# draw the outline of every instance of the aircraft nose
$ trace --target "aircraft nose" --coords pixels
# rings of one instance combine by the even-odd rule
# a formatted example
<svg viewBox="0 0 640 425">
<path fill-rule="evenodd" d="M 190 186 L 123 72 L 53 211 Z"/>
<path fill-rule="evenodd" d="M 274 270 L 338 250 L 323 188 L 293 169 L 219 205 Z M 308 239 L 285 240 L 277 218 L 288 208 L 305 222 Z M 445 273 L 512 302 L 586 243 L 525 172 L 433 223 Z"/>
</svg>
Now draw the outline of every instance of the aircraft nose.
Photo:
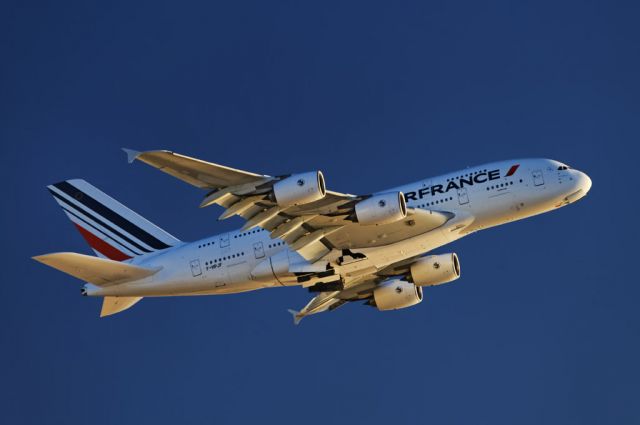
<svg viewBox="0 0 640 425">
<path fill-rule="evenodd" d="M 587 174 L 583 172 L 579 172 L 577 182 L 578 186 L 583 192 L 585 195 L 591 189 L 592 183 L 591 179 L 590 178 Z"/>
<path fill-rule="evenodd" d="M 591 188 L 592 182 L 590 178 L 586 173 L 576 170 L 571 170 L 572 177 L 573 183 L 571 186 L 570 193 L 566 196 L 565 201 L 567 203 L 572 203 L 584 197 Z"/>
</svg>

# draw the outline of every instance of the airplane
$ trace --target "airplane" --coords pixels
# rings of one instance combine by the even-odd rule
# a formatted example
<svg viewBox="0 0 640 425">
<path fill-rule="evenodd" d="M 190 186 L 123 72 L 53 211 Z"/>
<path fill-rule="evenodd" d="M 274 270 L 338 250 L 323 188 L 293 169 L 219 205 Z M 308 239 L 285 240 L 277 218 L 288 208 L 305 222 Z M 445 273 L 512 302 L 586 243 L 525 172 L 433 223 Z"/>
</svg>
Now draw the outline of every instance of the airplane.
<svg viewBox="0 0 640 425">
<path fill-rule="evenodd" d="M 301 286 L 315 295 L 302 310 L 289 310 L 296 325 L 306 316 L 335 309 L 349 302 L 362 302 L 381 311 L 402 309 L 421 303 L 424 288 L 451 282 L 461 277 L 460 260 L 456 253 L 432 253 L 436 249 L 475 232 L 557 209 L 576 202 L 588 193 L 592 184 L 588 175 L 556 160 L 535 158 L 493 162 L 366 195 L 353 195 L 327 190 L 323 173 L 318 171 L 272 176 L 235 169 L 164 150 L 140 152 L 124 148 L 130 162 L 141 161 L 206 192 L 199 207 L 220 206 L 225 209 L 218 219 L 223 220 L 236 215 L 247 220 L 242 228 L 191 242 L 181 241 L 83 180 L 67 180 L 48 186 L 49 191 L 97 256 L 66 252 L 34 256 L 35 260 L 82 280 L 82 296 L 104 297 L 100 317 L 112 315 L 128 309 L 145 297 L 211 295 L 237 293 L 275 287 Z"/>
</svg>

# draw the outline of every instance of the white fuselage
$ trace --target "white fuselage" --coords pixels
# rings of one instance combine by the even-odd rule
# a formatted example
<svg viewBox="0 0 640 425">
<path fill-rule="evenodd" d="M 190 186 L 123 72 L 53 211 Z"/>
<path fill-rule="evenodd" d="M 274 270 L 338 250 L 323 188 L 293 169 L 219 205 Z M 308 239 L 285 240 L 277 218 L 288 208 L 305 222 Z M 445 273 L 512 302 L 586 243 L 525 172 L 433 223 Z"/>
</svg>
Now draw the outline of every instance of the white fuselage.
<svg viewBox="0 0 640 425">
<path fill-rule="evenodd" d="M 532 216 L 569 204 L 583 197 L 592 185 L 587 175 L 556 161 L 545 159 L 525 159 L 495 162 L 393 188 L 382 192 L 400 191 L 404 193 L 409 208 L 453 212 L 456 216 L 443 227 L 403 241 L 371 248 L 356 249 L 352 251 L 366 254 L 367 260 L 337 269 L 344 278 L 423 254 L 476 231 Z M 132 262 L 147 267 L 163 267 L 158 273 L 143 280 L 110 287 L 100 287 L 86 284 L 87 295 L 152 296 L 220 294 L 241 292 L 276 286 L 287 286 L 298 284 L 276 279 L 256 279 L 252 272 L 259 264 L 272 266 L 271 260 L 287 254 L 287 245 L 282 240 L 270 238 L 270 233 L 260 228 L 247 231 L 232 231 L 137 258 Z"/>
</svg>

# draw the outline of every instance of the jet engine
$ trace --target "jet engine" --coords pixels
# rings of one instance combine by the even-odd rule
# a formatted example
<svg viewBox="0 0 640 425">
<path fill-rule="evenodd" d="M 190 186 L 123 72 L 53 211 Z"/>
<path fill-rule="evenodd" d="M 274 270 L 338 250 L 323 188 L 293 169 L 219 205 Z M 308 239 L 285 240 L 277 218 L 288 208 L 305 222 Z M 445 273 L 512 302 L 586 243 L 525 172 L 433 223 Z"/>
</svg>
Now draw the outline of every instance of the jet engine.
<svg viewBox="0 0 640 425">
<path fill-rule="evenodd" d="M 322 172 L 318 171 L 310 172 L 292 175 L 277 182 L 273 186 L 273 196 L 276 203 L 281 207 L 286 207 L 310 203 L 322 199 L 326 194 L 326 190 L 325 181 Z"/>
<path fill-rule="evenodd" d="M 423 297 L 422 288 L 406 281 L 399 279 L 391 279 L 383 282 L 373 291 L 373 302 L 369 304 L 376 306 L 381 311 L 401 309 L 415 305 L 421 302 Z"/>
<path fill-rule="evenodd" d="M 403 192 L 392 192 L 372 196 L 360 202 L 355 205 L 355 221 L 363 225 L 379 225 L 391 223 L 404 219 L 407 215 L 406 201 Z"/>
<path fill-rule="evenodd" d="M 411 279 L 416 286 L 431 286 L 438 285 L 456 280 L 460 277 L 460 265 L 458 257 L 454 252 L 448 254 L 434 255 L 421 258 L 411 265 L 410 270 Z"/>
</svg>

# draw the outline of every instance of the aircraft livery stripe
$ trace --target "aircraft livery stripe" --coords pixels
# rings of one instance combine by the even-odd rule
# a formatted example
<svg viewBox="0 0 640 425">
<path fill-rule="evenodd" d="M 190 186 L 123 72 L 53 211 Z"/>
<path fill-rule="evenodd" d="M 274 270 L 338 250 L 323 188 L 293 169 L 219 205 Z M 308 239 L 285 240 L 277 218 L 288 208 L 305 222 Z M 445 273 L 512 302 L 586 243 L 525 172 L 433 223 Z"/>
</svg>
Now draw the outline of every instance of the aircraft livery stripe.
<svg viewBox="0 0 640 425">
<path fill-rule="evenodd" d="M 74 218 L 80 221 L 85 225 L 91 228 L 93 232 L 99 234 L 103 234 L 107 238 L 121 247 L 128 251 L 129 251 L 135 255 L 142 255 L 141 253 L 137 252 L 130 247 L 120 242 L 112 236 L 108 235 L 105 231 L 98 228 L 88 221 L 79 215 L 75 213 L 70 209 L 63 206 L 61 207 L 66 213 L 71 215 Z M 74 224 L 78 224 L 73 220 Z"/>
<path fill-rule="evenodd" d="M 511 167 L 505 176 L 508 177 L 514 174 L 519 167 L 519 164 L 516 164 Z"/>
<path fill-rule="evenodd" d="M 54 186 L 86 206 L 100 216 L 108 220 L 115 225 L 121 228 L 130 234 L 151 247 L 159 250 L 168 248 L 169 246 L 152 235 L 139 227 L 105 206 L 69 183 L 66 181 L 54 184 Z"/>
<path fill-rule="evenodd" d="M 90 246 L 108 258 L 112 260 L 119 261 L 123 261 L 132 258 L 107 243 L 79 225 L 75 223 L 74 224 Z"/>
<path fill-rule="evenodd" d="M 97 218 L 93 215 L 88 212 L 84 209 L 72 203 L 58 194 L 54 190 L 49 189 L 50 193 L 57 199 L 66 204 L 76 209 L 97 223 L 129 243 L 143 252 L 149 253 L 154 251 L 145 248 L 102 221 Z"/>
</svg>

